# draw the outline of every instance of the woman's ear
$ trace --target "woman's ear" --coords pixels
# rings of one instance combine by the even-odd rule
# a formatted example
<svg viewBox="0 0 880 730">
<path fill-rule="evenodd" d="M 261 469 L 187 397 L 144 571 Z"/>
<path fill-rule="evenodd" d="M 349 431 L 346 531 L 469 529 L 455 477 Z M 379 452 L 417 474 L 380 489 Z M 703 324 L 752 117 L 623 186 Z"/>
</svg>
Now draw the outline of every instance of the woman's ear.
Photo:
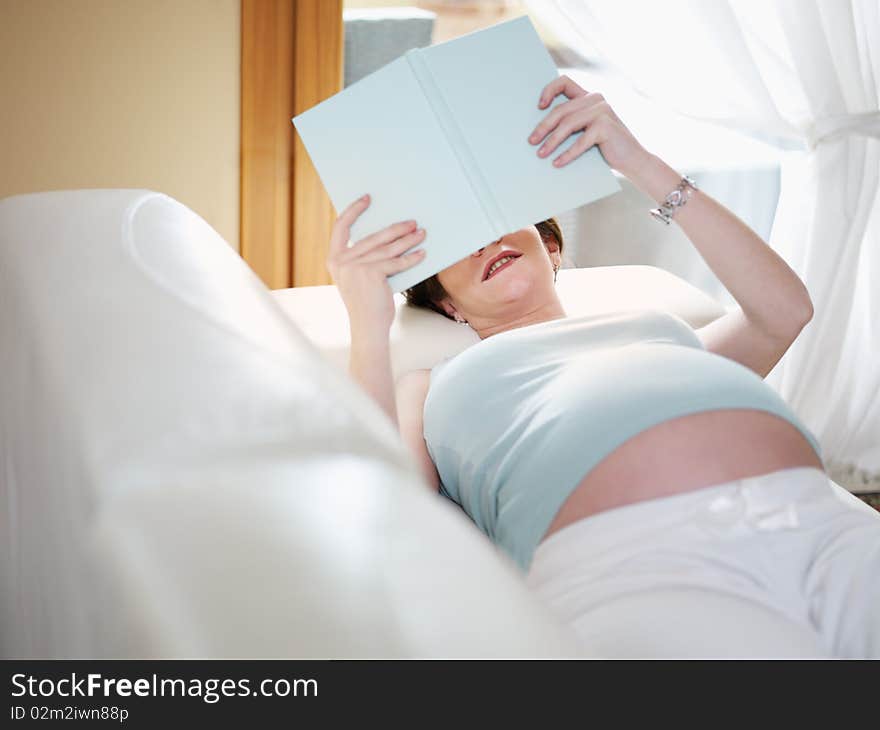
<svg viewBox="0 0 880 730">
<path fill-rule="evenodd" d="M 545 243 L 552 265 L 557 268 L 561 267 L 562 263 L 562 259 L 559 245 L 556 241 L 551 239 Z"/>
<path fill-rule="evenodd" d="M 456 320 L 458 313 L 455 307 L 448 298 L 445 298 L 437 303 L 437 305 L 452 318 Z"/>
</svg>

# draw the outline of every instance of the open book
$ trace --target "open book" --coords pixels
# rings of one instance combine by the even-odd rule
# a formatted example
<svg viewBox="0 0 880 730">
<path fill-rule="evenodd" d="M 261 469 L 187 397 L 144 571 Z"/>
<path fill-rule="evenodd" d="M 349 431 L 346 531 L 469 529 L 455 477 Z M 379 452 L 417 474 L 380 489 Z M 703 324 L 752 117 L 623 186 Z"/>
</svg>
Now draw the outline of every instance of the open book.
<svg viewBox="0 0 880 730">
<path fill-rule="evenodd" d="M 338 214 L 366 192 L 372 202 L 350 230 L 353 243 L 395 222 L 414 218 L 426 234 L 419 247 L 427 251 L 422 261 L 387 278 L 395 294 L 425 279 L 505 235 L 620 190 L 619 183 L 595 146 L 560 169 L 551 163 L 584 132 L 574 134 L 545 159 L 537 156 L 538 146 L 528 143 L 528 136 L 553 107 L 568 100 L 559 95 L 551 107 L 538 109 L 539 92 L 559 73 L 527 15 L 426 48 L 414 49 L 292 119 Z"/>
</svg>

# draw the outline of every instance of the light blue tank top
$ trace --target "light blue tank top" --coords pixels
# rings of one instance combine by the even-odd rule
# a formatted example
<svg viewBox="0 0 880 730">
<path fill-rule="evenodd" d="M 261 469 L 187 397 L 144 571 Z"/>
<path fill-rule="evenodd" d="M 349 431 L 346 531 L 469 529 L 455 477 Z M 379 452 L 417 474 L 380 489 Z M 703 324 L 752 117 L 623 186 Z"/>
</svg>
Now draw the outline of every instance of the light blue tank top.
<svg viewBox="0 0 880 730">
<path fill-rule="evenodd" d="M 497 333 L 438 363 L 431 371 L 431 384 L 424 403 L 424 438 L 441 480 L 441 493 L 460 505 L 467 515 L 526 572 L 535 549 L 561 506 L 583 477 L 614 449 L 643 430 L 678 416 L 716 409 L 755 409 L 776 414 L 799 428 L 822 460 L 818 441 L 797 418 L 782 398 L 753 371 L 730 359 L 706 351 L 692 328 L 678 316 L 654 310 L 555 319 Z"/>
</svg>

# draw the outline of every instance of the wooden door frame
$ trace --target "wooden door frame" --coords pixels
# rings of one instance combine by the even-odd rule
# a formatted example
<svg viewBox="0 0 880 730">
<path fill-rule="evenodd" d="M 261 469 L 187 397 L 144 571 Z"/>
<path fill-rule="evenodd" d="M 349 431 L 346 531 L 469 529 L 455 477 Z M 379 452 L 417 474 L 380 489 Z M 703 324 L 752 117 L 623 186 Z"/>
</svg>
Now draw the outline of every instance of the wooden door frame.
<svg viewBox="0 0 880 730">
<path fill-rule="evenodd" d="M 332 283 L 325 266 L 326 250 L 335 212 L 290 119 L 340 90 L 343 82 L 343 41 L 342 0 L 241 0 L 241 177 L 240 216 L 241 256 L 271 289 Z"/>
</svg>

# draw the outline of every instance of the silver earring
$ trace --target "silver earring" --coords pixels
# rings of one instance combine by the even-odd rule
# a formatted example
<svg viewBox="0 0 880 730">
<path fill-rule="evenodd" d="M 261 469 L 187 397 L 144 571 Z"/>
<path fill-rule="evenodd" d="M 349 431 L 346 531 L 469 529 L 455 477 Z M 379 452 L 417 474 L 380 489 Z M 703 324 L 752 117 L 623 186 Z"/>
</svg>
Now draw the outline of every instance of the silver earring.
<svg viewBox="0 0 880 730">
<path fill-rule="evenodd" d="M 554 283 L 556 283 L 557 279 L 558 269 L 559 271 L 559 266 L 555 266 L 557 267 L 554 267 Z"/>
</svg>

